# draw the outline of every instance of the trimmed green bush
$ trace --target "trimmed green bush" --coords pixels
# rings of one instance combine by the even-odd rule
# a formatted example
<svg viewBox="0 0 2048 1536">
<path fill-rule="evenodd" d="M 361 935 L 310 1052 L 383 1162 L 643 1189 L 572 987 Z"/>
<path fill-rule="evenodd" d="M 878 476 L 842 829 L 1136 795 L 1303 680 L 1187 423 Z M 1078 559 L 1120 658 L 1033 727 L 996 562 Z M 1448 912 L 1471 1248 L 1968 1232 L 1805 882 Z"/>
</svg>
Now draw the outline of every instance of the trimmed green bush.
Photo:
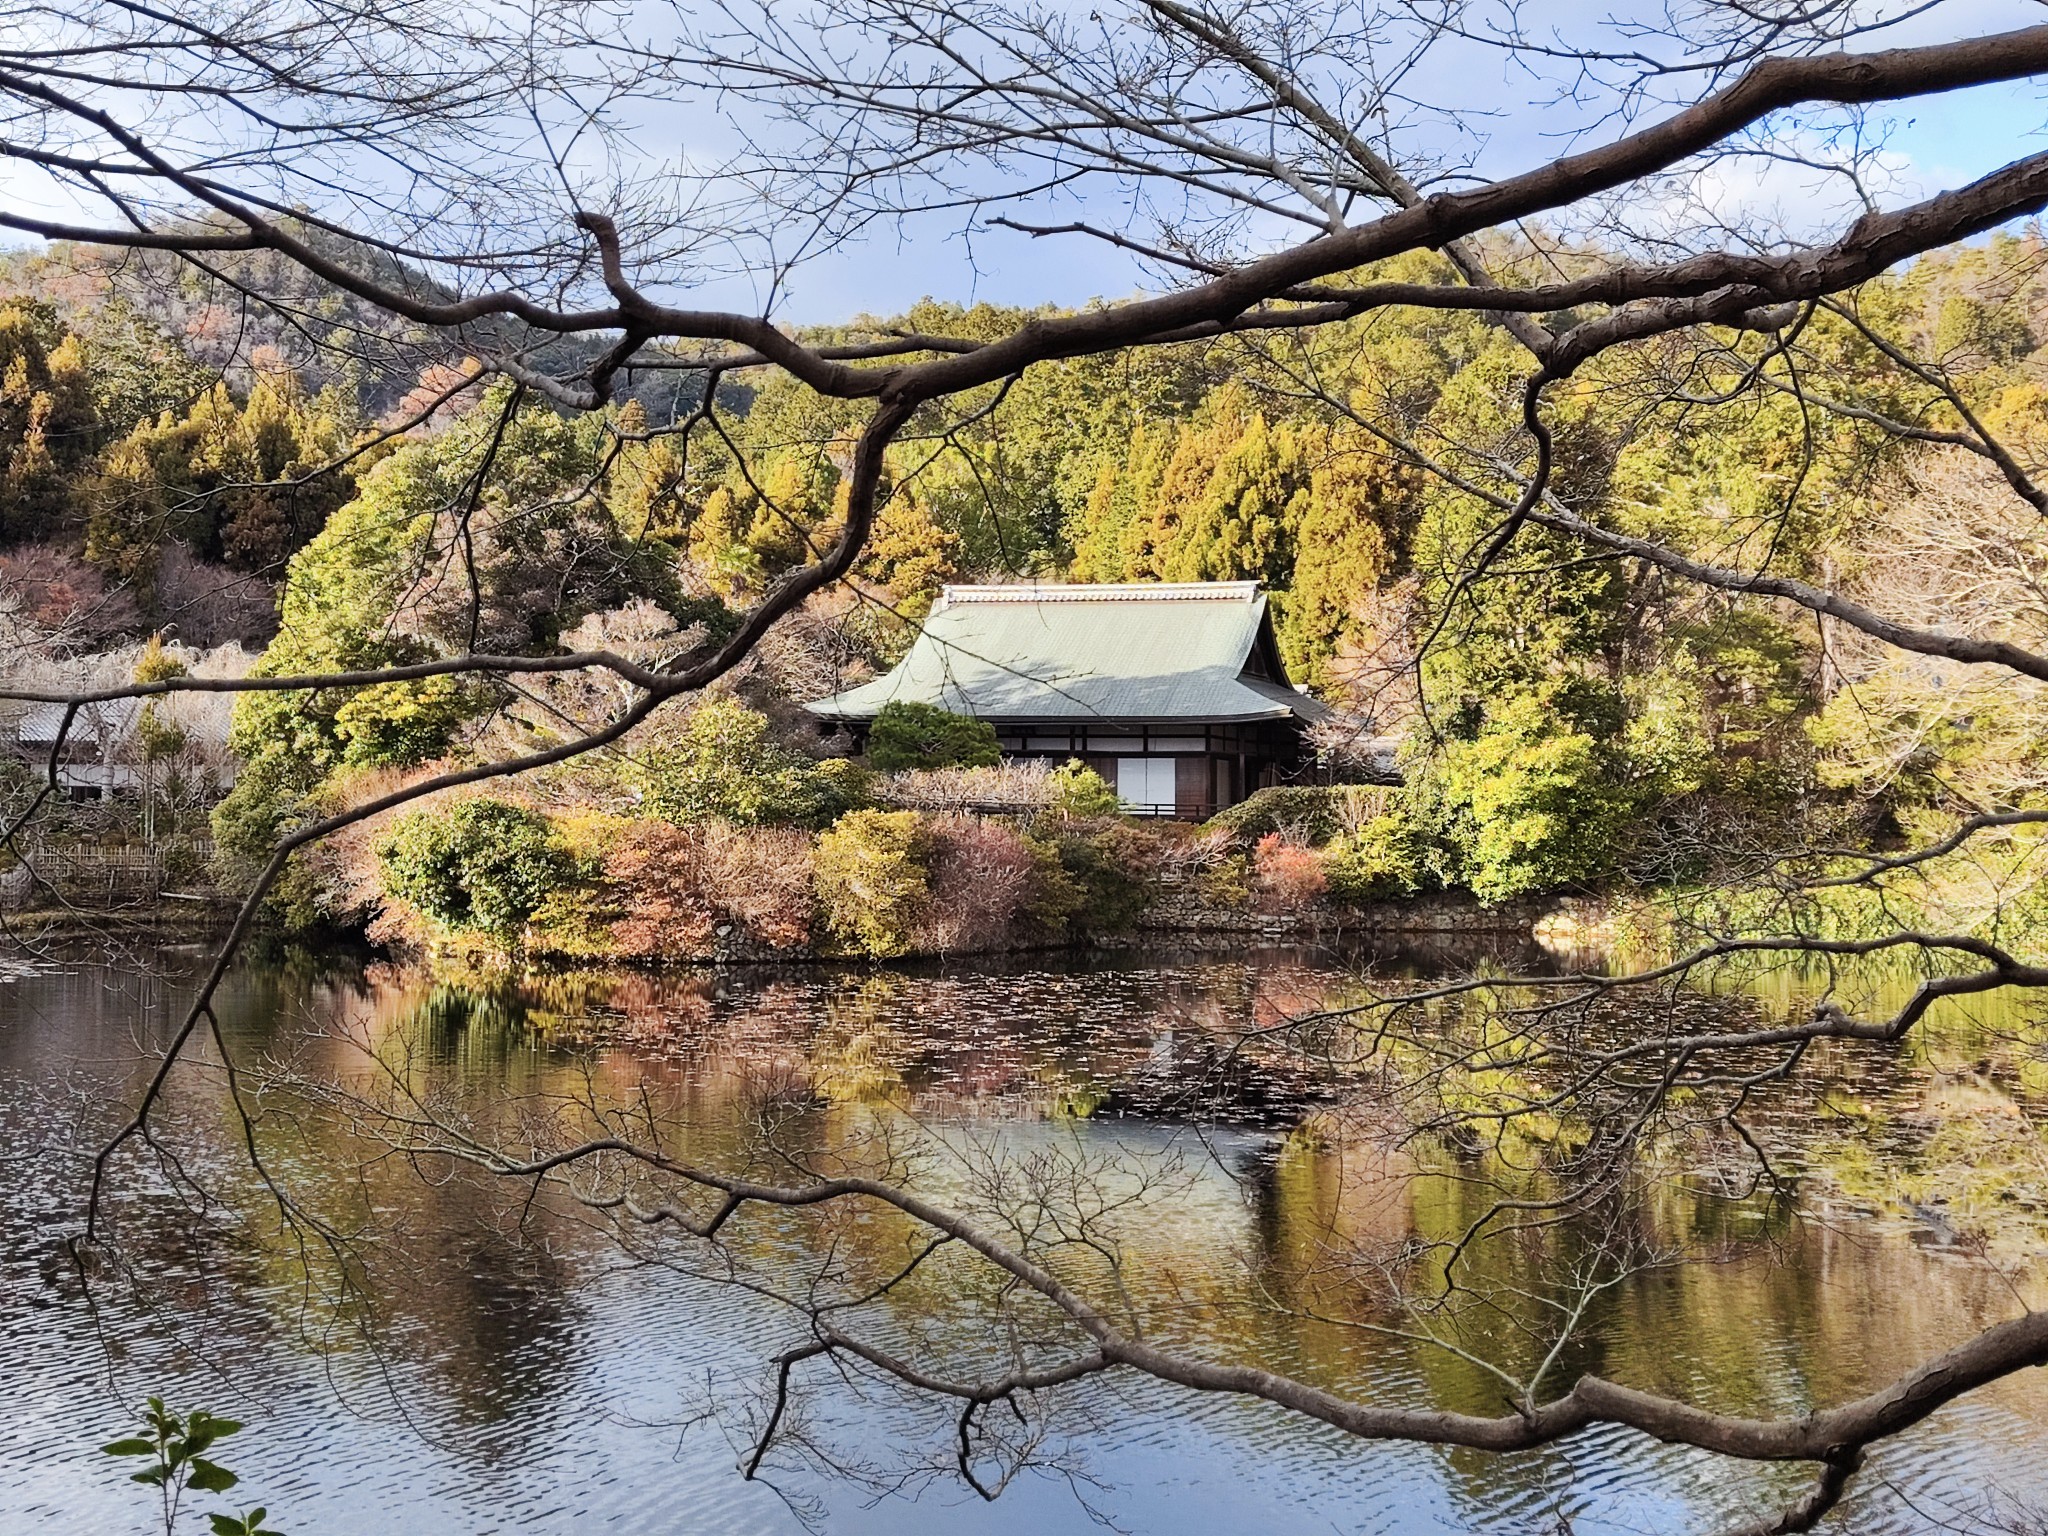
<svg viewBox="0 0 2048 1536">
<path fill-rule="evenodd" d="M 1027 891 L 1021 912 L 1038 937 L 1049 940 L 1063 939 L 1087 902 L 1087 894 L 1061 861 L 1059 845 L 1054 841 L 1026 835 L 1023 842 L 1033 861 L 1034 877 Z"/>
<path fill-rule="evenodd" d="M 861 810 L 844 815 L 820 837 L 815 854 L 815 891 L 826 928 L 845 951 L 884 959 L 908 953 L 929 895 L 924 831 L 917 812 Z"/>
<path fill-rule="evenodd" d="M 1049 773 L 1048 782 L 1053 796 L 1052 809 L 1073 818 L 1093 818 L 1118 815 L 1122 810 L 1122 803 L 1115 790 L 1104 777 L 1075 758 Z"/>
<path fill-rule="evenodd" d="M 1118 828 L 1105 834 L 1060 837 L 1057 845 L 1059 861 L 1080 897 L 1067 916 L 1070 926 L 1085 933 L 1116 932 L 1131 928 L 1154 895 L 1148 859 L 1130 838 L 1117 836 Z"/>
<path fill-rule="evenodd" d="M 305 786 L 285 780 L 278 761 L 260 759 L 245 763 L 232 790 L 210 813 L 214 847 L 213 876 L 224 889 L 235 889 L 250 883 L 268 860 L 287 825 L 305 815 Z"/>
<path fill-rule="evenodd" d="M 873 721 L 868 738 L 867 755 L 872 766 L 881 773 L 952 767 L 990 767 L 1000 762 L 1000 751 L 994 729 L 988 722 L 960 715 L 932 705 L 900 701 L 886 704 Z"/>
<path fill-rule="evenodd" d="M 827 758 L 810 765 L 807 792 L 811 810 L 801 824 L 813 827 L 827 826 L 850 811 L 868 808 L 872 802 L 872 774 L 858 762 L 844 758 Z"/>
<path fill-rule="evenodd" d="M 1196 873 L 1191 886 L 1202 900 L 1212 905 L 1224 907 L 1245 907 L 1251 903 L 1253 896 L 1253 869 L 1251 857 L 1241 852 L 1228 854 Z"/>
<path fill-rule="evenodd" d="M 1354 904 L 1403 898 L 1441 886 L 1439 852 L 1424 831 L 1397 801 L 1390 809 L 1331 841 L 1323 852 L 1323 865 L 1332 898 Z"/>
<path fill-rule="evenodd" d="M 737 825 L 825 825 L 866 800 L 867 776 L 859 766 L 839 758 L 816 763 L 775 741 L 766 717 L 731 698 L 712 698 L 695 708 L 678 737 L 642 754 L 638 772 L 644 806 L 652 814 L 682 827 L 715 819 Z"/>
<path fill-rule="evenodd" d="M 1255 844 L 1272 833 L 1296 832 L 1312 844 L 1321 845 L 1337 834 L 1340 828 L 1338 797 L 1344 792 L 1342 788 L 1281 785 L 1258 789 L 1243 801 L 1218 813 L 1206 824 L 1210 829 L 1222 830 L 1246 844 Z"/>
<path fill-rule="evenodd" d="M 526 808 L 490 799 L 465 800 L 446 812 L 420 811 L 404 818 L 378 851 L 388 891 L 449 928 L 484 931 L 502 939 L 513 938 L 548 897 L 574 877 L 574 863 L 544 816 Z"/>
</svg>

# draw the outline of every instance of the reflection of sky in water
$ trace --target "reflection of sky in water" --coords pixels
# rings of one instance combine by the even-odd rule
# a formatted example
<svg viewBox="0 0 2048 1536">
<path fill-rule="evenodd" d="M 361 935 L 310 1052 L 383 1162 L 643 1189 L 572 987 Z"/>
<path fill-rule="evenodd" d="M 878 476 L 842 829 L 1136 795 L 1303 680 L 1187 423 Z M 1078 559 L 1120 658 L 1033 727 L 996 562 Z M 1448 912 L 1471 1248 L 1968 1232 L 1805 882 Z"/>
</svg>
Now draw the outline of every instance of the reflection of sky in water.
<svg viewBox="0 0 2048 1536">
<path fill-rule="evenodd" d="M 1764 1511 L 1763 1492 L 1802 1486 L 1803 1473 L 1742 1468 L 1610 1432 L 1513 1459 L 1358 1443 L 1268 1408 L 1126 1380 L 1075 1395 L 1047 1452 L 1058 1468 L 1025 1475 L 991 1506 L 942 1476 L 884 1498 L 777 1458 L 772 1488 L 737 1477 L 744 1404 L 757 1400 L 764 1358 L 794 1339 L 786 1313 L 668 1270 L 626 1265 L 612 1248 L 571 1230 L 525 1244 L 461 1200 L 409 1225 L 385 1260 L 418 1278 L 421 1296 L 391 1310 L 376 1353 L 322 1312 L 301 1315 L 293 1274 L 261 1245 L 192 1245 L 162 1202 L 124 1202 L 153 1256 L 155 1318 L 110 1284 L 96 1331 L 56 1257 L 76 1199 L 77 1160 L 53 1152 L 115 1111 L 137 1078 L 137 1021 L 163 989 L 112 973 L 79 969 L 0 982 L 0 1529 L 87 1533 L 146 1529 L 146 1504 L 92 1448 L 125 1427 L 125 1406 L 150 1390 L 250 1421 L 228 1460 L 245 1474 L 240 1504 L 266 1503 L 290 1536 L 378 1536 L 403 1531 L 799 1532 L 795 1504 L 835 1533 L 940 1532 L 985 1536 L 1091 1529 L 1082 1501 L 1125 1530 L 1187 1536 L 1261 1531 L 1434 1532 L 1551 1530 L 1561 1509 L 1582 1533 L 1698 1530 Z M 1051 1122 L 1017 1110 L 973 1119 L 1011 1150 L 1073 1136 L 1153 1154 L 1178 1145 L 1195 1175 L 1134 1245 L 1155 1241 L 1213 1266 L 1284 1236 L 1293 1188 L 1277 1173 L 1243 1188 L 1200 1155 L 1270 1174 L 1273 1142 L 1258 1128 L 1223 1131 L 1196 1147 L 1185 1129 L 1135 1112 L 1208 1024 L 1270 1015 L 1342 984 L 1318 966 L 1197 961 L 1179 969 L 1151 957 L 1085 968 L 871 982 L 818 975 L 696 988 L 652 984 L 607 1014 L 612 1066 L 699 1085 L 713 1068 L 645 1028 L 666 1009 L 699 1045 L 742 1034 L 763 1061 L 803 1041 L 915 1086 L 931 1112 L 968 1114 L 978 1096 L 1017 1095 L 1045 1104 L 1086 1092 L 1112 1107 L 1093 1123 Z M 1749 1259 L 1640 1280 L 1608 1320 L 1596 1369 L 1721 1403 L 1745 1381 L 1779 1410 L 1808 1390 L 1832 1402 L 2010 1306 L 1982 1269 L 1918 1252 L 1892 1235 L 1806 1231 L 1788 1240 L 1789 1266 Z M 2040 1455 L 2048 1394 L 2020 1383 L 1973 1398 L 1874 1459 L 1861 1499 L 1835 1528 L 1863 1533 L 1925 1529 L 1885 1482 L 1934 1512 L 1996 1489 L 2048 1497 Z M 821 1439 L 896 1474 L 943 1464 L 952 1447 L 951 1414 L 829 1387 L 804 1400 Z M 1412 1355 L 1353 1333 L 1284 1331 L 1260 1336 L 1275 1362 L 1399 1401 L 1427 1402 L 1444 1383 Z M 282 1043 L 353 996 L 274 976 L 237 984 L 229 1024 Z M 480 1092 L 536 1070 L 532 1042 L 492 1046 L 466 1004 L 440 1042 Z M 178 1105 L 217 1140 L 224 1124 L 200 1094 Z M 729 1403 L 722 1421 L 689 1421 L 709 1391 Z M 1000 1015 L 962 1048 L 961 1020 Z M 300 1336 L 328 1329 L 324 1354 Z"/>
</svg>

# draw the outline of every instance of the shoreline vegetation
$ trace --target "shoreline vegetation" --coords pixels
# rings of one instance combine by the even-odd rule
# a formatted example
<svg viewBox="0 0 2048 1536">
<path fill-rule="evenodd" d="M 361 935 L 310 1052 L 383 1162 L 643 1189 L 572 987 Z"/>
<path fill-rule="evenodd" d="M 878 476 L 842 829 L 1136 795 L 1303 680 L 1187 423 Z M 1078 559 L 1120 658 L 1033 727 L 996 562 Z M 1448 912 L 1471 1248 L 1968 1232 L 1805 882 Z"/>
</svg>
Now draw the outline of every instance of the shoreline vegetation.
<svg viewBox="0 0 2048 1536">
<path fill-rule="evenodd" d="M 1020 764 L 875 775 L 841 759 L 832 774 L 855 798 L 821 828 L 687 816 L 683 821 L 490 793 L 437 797 L 403 816 L 380 818 L 304 860 L 274 924 L 293 934 L 362 938 L 398 956 L 500 965 L 649 967 L 895 960 L 1128 946 L 1144 933 L 1171 933 L 1191 942 L 1283 943 L 1368 934 L 1490 933 L 1526 936 L 1589 904 L 1528 897 L 1487 908 L 1465 891 L 1401 890 L 1385 877 L 1359 878 L 1356 829 L 1383 811 L 1388 791 L 1376 785 L 1268 789 L 1204 824 L 1127 818 L 1101 777 L 1079 765 Z M 163 861 L 183 888 L 42 885 L 5 915 L 17 939 L 217 931 L 232 918 L 234 899 L 187 856 Z M 95 850 L 79 867 L 96 871 L 109 858 L 103 847 Z"/>
<path fill-rule="evenodd" d="M 1406 784 L 1273 786 L 1203 823 L 1130 817 L 1105 779 L 1078 761 L 998 761 L 987 725 L 955 716 L 918 722 L 940 765 L 885 746 L 865 760 L 807 755 L 740 699 L 721 693 L 692 708 L 636 753 L 505 784 L 437 791 L 300 852 L 263 912 L 263 926 L 288 939 L 366 942 L 397 958 L 474 970 L 883 962 L 1131 946 L 1149 933 L 1226 947 L 1407 935 L 1515 936 L 1557 968 L 1606 970 L 1618 956 L 1661 963 L 1714 934 L 1760 924 L 1824 939 L 1856 939 L 1920 915 L 2000 943 L 2034 943 L 2044 922 L 2028 887 L 2001 888 L 2001 869 L 1981 857 L 1897 877 L 1886 890 L 1744 881 L 1540 888 L 1486 900 L 1455 876 L 1455 855 Z M 233 794 L 213 809 L 211 840 L 168 818 L 153 842 L 112 820 L 95 834 L 44 842 L 34 863 L 0 869 L 0 915 L 16 943 L 138 937 L 203 938 L 229 926 L 242 880 Z M 302 802 L 301 814 L 331 814 L 445 771 L 455 760 L 438 757 L 405 769 L 340 769 Z"/>
</svg>

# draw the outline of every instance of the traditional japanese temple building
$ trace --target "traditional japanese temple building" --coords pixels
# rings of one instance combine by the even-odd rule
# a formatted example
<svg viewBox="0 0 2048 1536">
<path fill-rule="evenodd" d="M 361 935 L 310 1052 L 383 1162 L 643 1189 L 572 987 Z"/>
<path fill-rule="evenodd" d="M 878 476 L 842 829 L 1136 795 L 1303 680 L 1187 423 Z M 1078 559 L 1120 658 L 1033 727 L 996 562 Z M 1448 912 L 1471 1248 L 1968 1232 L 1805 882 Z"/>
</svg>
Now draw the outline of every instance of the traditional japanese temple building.
<svg viewBox="0 0 2048 1536">
<path fill-rule="evenodd" d="M 1288 682 L 1264 597 L 1254 581 L 1186 584 L 947 586 L 905 659 L 883 677 L 808 705 L 820 719 L 852 731 L 859 748 L 876 713 L 893 701 L 925 703 L 990 722 L 1007 757 L 1084 760 L 1109 780 L 1129 807 L 1139 814 L 1204 817 L 1292 774 L 1309 759 L 1303 731 L 1332 712 Z"/>
</svg>

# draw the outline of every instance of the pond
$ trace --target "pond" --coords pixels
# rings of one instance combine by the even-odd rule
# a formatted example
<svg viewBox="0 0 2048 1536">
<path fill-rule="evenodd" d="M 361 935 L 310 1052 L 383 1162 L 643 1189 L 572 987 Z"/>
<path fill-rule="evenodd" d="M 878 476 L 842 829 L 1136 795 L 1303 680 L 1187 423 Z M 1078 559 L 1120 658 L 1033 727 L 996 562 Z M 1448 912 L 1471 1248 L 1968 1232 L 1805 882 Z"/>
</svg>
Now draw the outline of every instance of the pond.
<svg viewBox="0 0 2048 1536">
<path fill-rule="evenodd" d="M 1357 1442 L 1262 1406 L 1110 1377 L 1066 1395 L 1015 1481 L 988 1503 L 952 1475 L 953 1413 L 825 1371 L 807 1385 L 793 1435 L 749 1482 L 740 1473 L 777 1353 L 802 1334 L 774 1299 L 717 1283 L 668 1247 L 620 1244 L 604 1222 L 494 1182 L 399 1159 L 341 1115 L 277 1088 L 262 1101 L 267 1171 L 334 1226 L 332 1246 L 284 1223 L 249 1168 L 218 1072 L 177 1074 L 163 1108 L 164 1148 L 220 1205 L 132 1159 L 107 1195 L 124 1265 L 80 1279 L 64 1244 L 78 1230 L 93 1152 L 134 1101 L 199 969 L 194 953 L 84 962 L 19 959 L 0 969 L 0 1527 L 53 1533 L 151 1530 L 145 1497 L 97 1447 L 125 1430 L 149 1392 L 246 1421 L 225 1457 L 288 1536 L 387 1536 L 391 1532 L 1015 1533 L 1106 1528 L 1187 1536 L 1285 1530 L 1389 1533 L 1706 1531 L 1771 1510 L 1804 1474 L 1731 1465 L 1616 1431 L 1511 1458 Z M 1258 1360 L 1374 1401 L 1500 1411 L 1499 1388 L 1448 1351 L 1280 1304 L 1285 1275 L 1340 1235 L 1365 1253 L 1453 1230 L 1477 1209 L 1471 1190 L 1333 1132 L 1298 1134 L 1343 1088 L 1307 1062 L 1226 1055 L 1235 1032 L 1356 996 L 1359 973 L 1429 975 L 1445 957 L 1290 950 L 1224 955 L 1135 951 L 904 971 L 811 969 L 461 985 L 337 956 L 289 955 L 238 970 L 218 1010 L 234 1054 L 325 1082 L 391 1070 L 501 1137 L 542 1105 L 646 1105 L 693 1156 L 716 1161 L 771 1104 L 802 1104 L 809 1146 L 842 1146 L 908 1125 L 958 1158 L 938 1183 L 1041 1156 L 1146 1185 L 1142 1214 L 1124 1228 L 1125 1281 L 1174 1341 L 1217 1357 Z M 1565 1364 L 1729 1409 L 1781 1413 L 1843 1400 L 2036 1299 L 2028 1195 L 1994 1260 L 1898 1216 L 1877 1193 L 1885 1158 L 1926 1161 L 1912 1130 L 1935 1104 L 1996 1102 L 1968 1123 L 2025 1128 L 2044 1082 L 2020 1028 L 1978 1033 L 1958 1018 L 1912 1046 L 1828 1061 L 1780 1120 L 1878 1123 L 1803 1210 L 1676 1177 L 1644 1190 L 1628 1219 L 1695 1262 L 1652 1265 L 1612 1290 Z M 1880 1448 L 1831 1530 L 1906 1533 L 2048 1508 L 2048 1385 L 2015 1378 Z M 1466 1332 L 1464 1344 L 1522 1358 L 1506 1313 L 1498 1340 Z"/>
</svg>

